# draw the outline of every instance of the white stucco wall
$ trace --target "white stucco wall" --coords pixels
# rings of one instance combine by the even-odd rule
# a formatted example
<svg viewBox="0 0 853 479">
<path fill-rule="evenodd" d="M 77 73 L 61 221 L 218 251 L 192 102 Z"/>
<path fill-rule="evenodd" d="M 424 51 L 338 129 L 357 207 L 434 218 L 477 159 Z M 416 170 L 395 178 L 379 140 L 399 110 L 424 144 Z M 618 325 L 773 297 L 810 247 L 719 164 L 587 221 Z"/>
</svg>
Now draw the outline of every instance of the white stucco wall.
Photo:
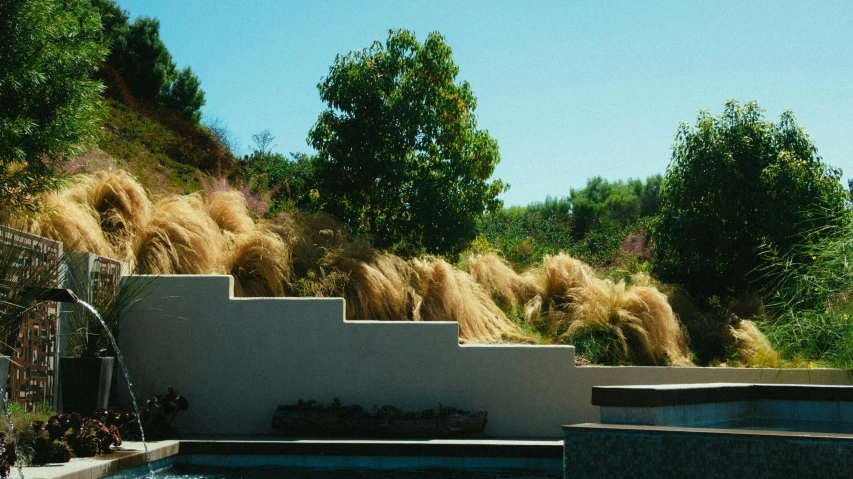
<svg viewBox="0 0 853 479">
<path fill-rule="evenodd" d="M 605 367 L 574 367 L 574 348 L 566 346 L 493 345 L 458 345 L 456 323 L 344 321 L 344 299 L 272 298 L 233 298 L 231 276 L 160 276 L 153 292 L 121 322 L 119 342 L 140 401 L 173 385 L 192 402 L 190 410 L 180 415 L 176 425 L 185 433 L 228 434 L 263 434 L 271 432 L 270 422 L 277 405 L 312 399 L 325 403 L 338 396 L 345 404 L 356 403 L 366 408 L 388 404 L 407 410 L 437 408 L 439 404 L 489 412 L 486 433 L 492 436 L 560 437 L 562 424 L 598 421 L 598 408 L 589 404 L 592 385 L 710 382 L 740 382 L 852 384 L 848 371 L 701 368 Z M 123 407 L 130 404 L 124 385 L 118 390 Z"/>
</svg>

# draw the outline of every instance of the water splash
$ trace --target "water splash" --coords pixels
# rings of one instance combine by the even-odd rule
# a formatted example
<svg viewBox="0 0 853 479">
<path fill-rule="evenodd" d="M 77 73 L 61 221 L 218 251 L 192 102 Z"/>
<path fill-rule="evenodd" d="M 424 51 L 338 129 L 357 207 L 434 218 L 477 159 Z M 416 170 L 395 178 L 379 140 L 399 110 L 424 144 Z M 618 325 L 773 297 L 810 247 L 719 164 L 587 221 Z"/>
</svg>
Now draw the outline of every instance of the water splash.
<svg viewBox="0 0 853 479">
<path fill-rule="evenodd" d="M 142 419 L 137 401 L 133 389 L 133 385 L 130 379 L 130 375 L 114 336 L 106 323 L 98 312 L 94 307 L 82 300 L 78 299 L 77 302 L 91 312 L 99 321 L 106 332 L 115 351 L 116 357 L 120 365 L 128 387 L 137 421 L 139 425 L 141 440 L 144 450 L 147 464 L 149 471 L 149 477 L 154 477 L 154 471 L 151 462 L 150 453 L 145 438 L 145 434 L 142 425 Z"/>
</svg>

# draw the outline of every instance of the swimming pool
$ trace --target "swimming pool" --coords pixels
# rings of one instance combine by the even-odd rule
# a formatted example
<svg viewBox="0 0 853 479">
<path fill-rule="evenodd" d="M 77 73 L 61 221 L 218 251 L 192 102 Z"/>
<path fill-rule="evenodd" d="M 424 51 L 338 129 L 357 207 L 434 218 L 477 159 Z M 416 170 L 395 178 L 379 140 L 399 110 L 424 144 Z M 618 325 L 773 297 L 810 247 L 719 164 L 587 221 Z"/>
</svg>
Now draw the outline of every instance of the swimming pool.
<svg viewBox="0 0 853 479">
<path fill-rule="evenodd" d="M 562 441 L 529 439 L 425 440 L 305 439 L 268 437 L 206 438 L 184 439 L 160 446 L 156 451 L 152 465 L 157 472 L 156 479 L 329 479 L 334 478 L 423 479 L 429 478 L 444 479 L 468 478 L 477 479 L 557 479 L 562 477 L 563 450 Z M 148 466 L 132 468 L 126 458 L 109 471 L 123 471 L 107 477 L 111 479 L 140 479 L 148 476 Z M 141 451 L 141 444 L 129 443 L 131 450 Z"/>
<path fill-rule="evenodd" d="M 203 457 L 184 455 L 178 455 L 152 463 L 155 479 L 337 479 L 342 478 L 365 479 L 562 479 L 562 462 L 558 460 L 539 460 L 519 462 L 513 458 L 484 460 L 480 458 L 403 457 L 334 456 L 330 457 L 292 456 L 211 456 Z M 109 477 L 109 479 L 139 479 L 150 477 L 148 466 L 141 466 Z"/>
</svg>

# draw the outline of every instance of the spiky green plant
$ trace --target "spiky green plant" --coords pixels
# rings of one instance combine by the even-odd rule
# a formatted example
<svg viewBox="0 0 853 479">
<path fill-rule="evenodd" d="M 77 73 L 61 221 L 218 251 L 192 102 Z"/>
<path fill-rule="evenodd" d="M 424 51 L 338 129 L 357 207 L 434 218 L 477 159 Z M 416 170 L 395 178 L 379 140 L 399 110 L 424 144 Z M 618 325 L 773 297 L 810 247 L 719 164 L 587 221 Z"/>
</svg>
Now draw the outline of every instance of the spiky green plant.
<svg viewBox="0 0 853 479">
<path fill-rule="evenodd" d="M 853 365 L 853 212 L 847 211 L 833 223 L 808 231 L 793 249 L 783 253 L 765 245 L 760 252 L 767 265 L 761 271 L 769 281 L 764 293 L 768 317 L 759 324 L 772 343 L 786 358 L 810 361 L 822 361 L 830 365 L 847 368 Z"/>
<path fill-rule="evenodd" d="M 49 404 L 35 404 L 33 411 L 27 411 L 23 405 L 16 403 L 10 403 L 10 410 L 12 426 L 11 433 L 9 431 L 9 423 L 5 414 L 0 414 L 0 428 L 6 435 L 11 434 L 18 449 L 19 459 L 25 465 L 31 464 L 35 455 L 35 444 L 37 437 L 37 432 L 31 427 L 32 421 L 46 421 L 51 416 L 56 414 Z"/>
<path fill-rule="evenodd" d="M 78 260 L 69 262 L 68 275 L 73 289 L 80 299 L 93 306 L 99 313 L 110 332 L 115 333 L 120 318 L 134 307 L 151 292 L 155 284 L 156 276 L 131 274 L 123 278 L 121 282 L 97 284 L 89 279 L 85 274 L 82 265 Z M 73 305 L 67 322 L 69 331 L 67 335 L 68 353 L 74 357 L 99 357 L 103 351 L 110 347 L 108 335 L 98 318 L 82 305 Z"/>
</svg>

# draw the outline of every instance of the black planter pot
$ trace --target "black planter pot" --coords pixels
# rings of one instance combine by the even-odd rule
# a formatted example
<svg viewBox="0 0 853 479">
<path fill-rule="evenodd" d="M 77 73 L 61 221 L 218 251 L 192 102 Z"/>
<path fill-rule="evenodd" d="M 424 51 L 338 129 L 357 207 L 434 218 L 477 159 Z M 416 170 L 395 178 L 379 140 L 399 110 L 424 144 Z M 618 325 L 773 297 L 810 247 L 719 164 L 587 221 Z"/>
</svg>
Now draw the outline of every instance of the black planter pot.
<svg viewBox="0 0 853 479">
<path fill-rule="evenodd" d="M 10 356 L 0 355 L 0 386 L 1 387 L 4 395 L 9 396 L 7 389 L 8 382 L 9 372 L 11 361 Z"/>
<path fill-rule="evenodd" d="M 111 357 L 99 358 L 60 358 L 60 380 L 62 399 L 62 413 L 68 413 L 77 412 L 85 416 L 89 416 L 93 410 L 100 408 L 107 408 L 113 375 L 113 369 L 115 358 Z"/>
</svg>

